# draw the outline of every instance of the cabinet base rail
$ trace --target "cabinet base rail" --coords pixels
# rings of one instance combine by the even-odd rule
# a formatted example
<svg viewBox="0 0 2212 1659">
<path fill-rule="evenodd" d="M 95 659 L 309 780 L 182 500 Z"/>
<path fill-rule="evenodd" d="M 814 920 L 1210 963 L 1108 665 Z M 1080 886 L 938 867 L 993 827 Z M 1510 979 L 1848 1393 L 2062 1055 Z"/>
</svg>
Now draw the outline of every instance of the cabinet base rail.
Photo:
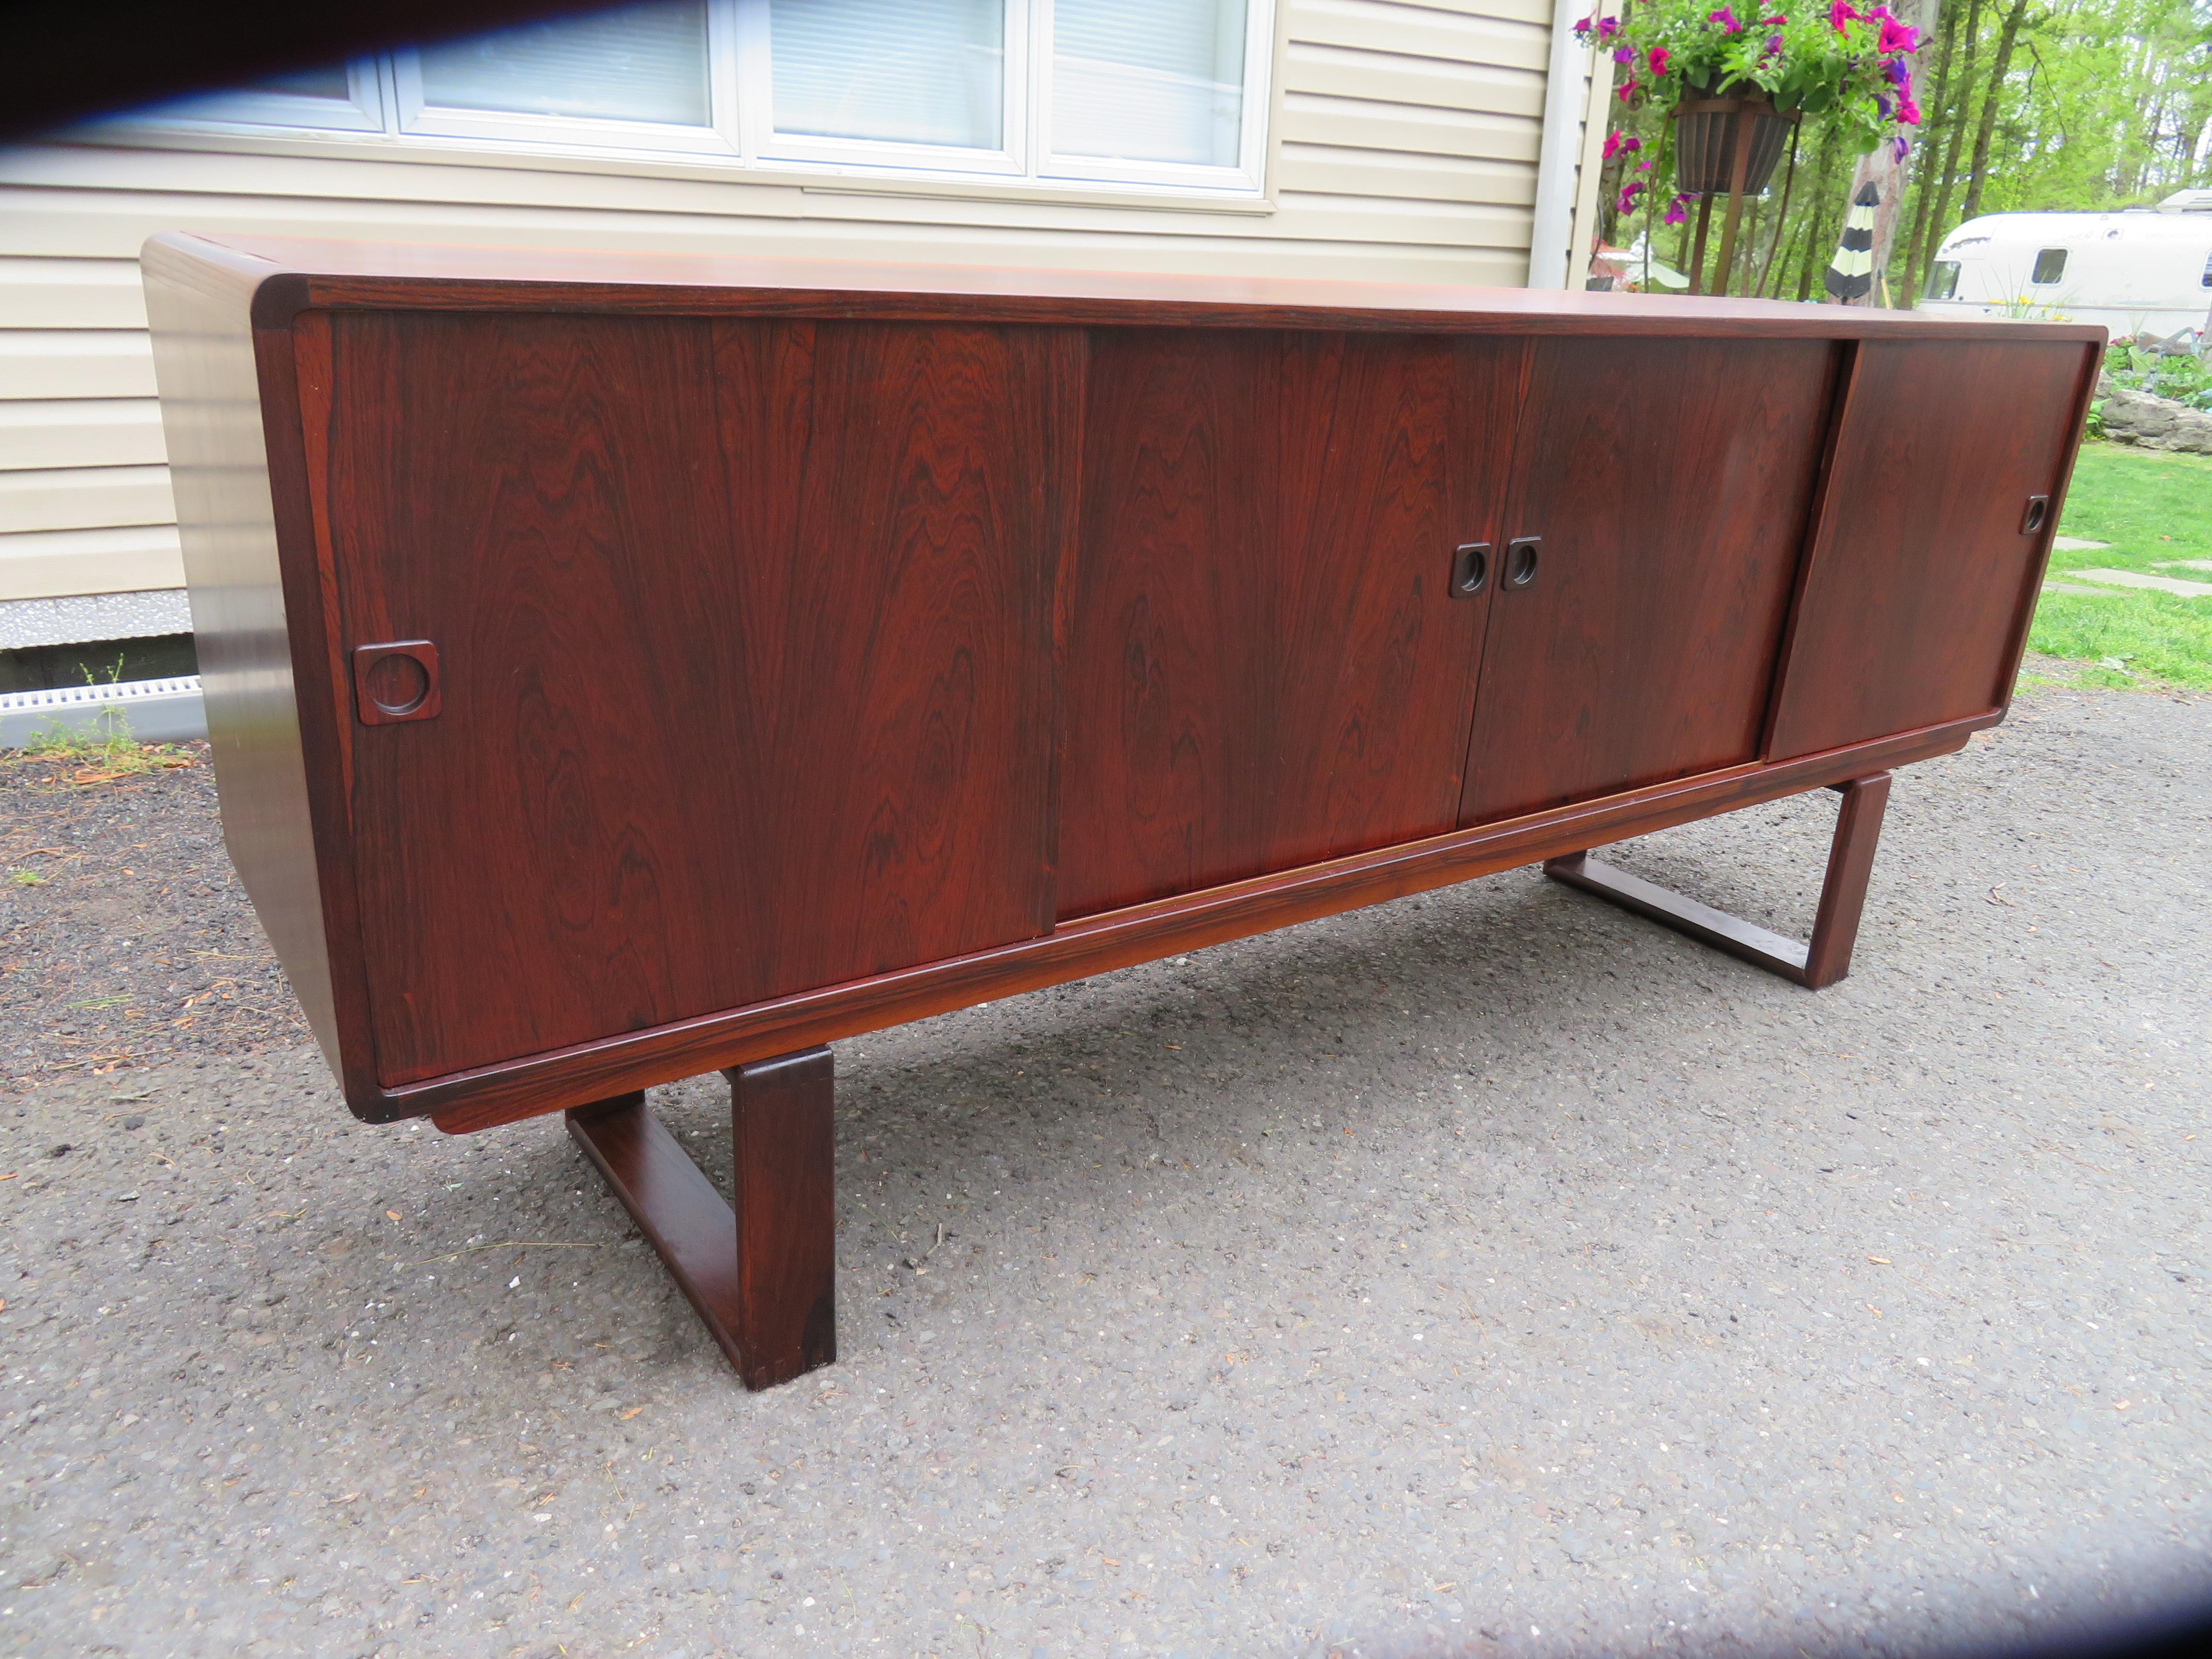
<svg viewBox="0 0 2212 1659">
<path fill-rule="evenodd" d="M 748 1388 L 757 1390 L 787 1381 L 835 1360 L 833 1056 L 825 1046 L 726 1070 L 732 1097 L 735 1204 L 729 1204 L 635 1091 L 568 1111 L 568 1128 L 630 1215 Z"/>
<path fill-rule="evenodd" d="M 1891 774 L 1881 772 L 1832 786 L 1842 797 L 1820 900 L 1809 941 L 1801 943 L 1694 901 L 1577 852 L 1545 860 L 1544 872 L 1553 879 L 1589 892 L 1807 988 L 1818 990 L 1843 979 L 1848 973 L 1889 792 Z"/>
</svg>

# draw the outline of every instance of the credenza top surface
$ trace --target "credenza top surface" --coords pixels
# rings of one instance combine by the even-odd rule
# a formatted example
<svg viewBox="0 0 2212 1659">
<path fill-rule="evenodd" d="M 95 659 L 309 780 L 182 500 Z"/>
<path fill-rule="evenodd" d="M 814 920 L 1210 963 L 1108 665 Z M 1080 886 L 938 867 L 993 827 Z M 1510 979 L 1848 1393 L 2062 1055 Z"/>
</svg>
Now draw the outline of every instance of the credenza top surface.
<svg viewBox="0 0 2212 1659">
<path fill-rule="evenodd" d="M 520 310 L 702 315 L 805 316 L 1084 325 L 1209 325 L 1491 334 L 1644 334 L 1956 340 L 1972 337 L 2101 343 L 2106 331 L 2092 325 L 1943 318 L 1875 308 L 1738 299 L 1260 277 L 927 264 L 708 254 L 545 249 L 168 234 L 151 238 L 142 256 L 149 275 L 190 287 L 232 289 L 250 305 L 255 327 L 284 328 L 300 311 L 362 309 Z"/>
</svg>

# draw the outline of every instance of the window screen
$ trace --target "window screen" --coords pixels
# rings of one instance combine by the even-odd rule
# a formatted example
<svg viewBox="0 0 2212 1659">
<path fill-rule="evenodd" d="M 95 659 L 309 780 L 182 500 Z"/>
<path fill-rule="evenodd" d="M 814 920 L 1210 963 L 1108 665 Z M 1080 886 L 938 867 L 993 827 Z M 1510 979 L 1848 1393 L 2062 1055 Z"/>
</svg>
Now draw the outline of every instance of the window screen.
<svg viewBox="0 0 2212 1659">
<path fill-rule="evenodd" d="M 1054 17 L 1052 150 L 1062 155 L 1227 166 L 1238 162 L 1246 40 L 1246 0 L 1057 0 Z"/>
<path fill-rule="evenodd" d="M 2032 282 L 2036 284 L 2054 283 L 2063 279 L 2069 252 L 2062 248 L 2045 248 L 2038 252 L 2033 271 Z"/>
<path fill-rule="evenodd" d="M 423 104 L 450 108 L 703 126 L 711 123 L 704 0 L 680 0 L 522 27 L 464 41 L 422 48 L 418 57 Z"/>
<path fill-rule="evenodd" d="M 774 0 L 770 9 L 775 128 L 784 133 L 994 149 L 1003 148 L 1005 11 L 1003 0 Z"/>
</svg>

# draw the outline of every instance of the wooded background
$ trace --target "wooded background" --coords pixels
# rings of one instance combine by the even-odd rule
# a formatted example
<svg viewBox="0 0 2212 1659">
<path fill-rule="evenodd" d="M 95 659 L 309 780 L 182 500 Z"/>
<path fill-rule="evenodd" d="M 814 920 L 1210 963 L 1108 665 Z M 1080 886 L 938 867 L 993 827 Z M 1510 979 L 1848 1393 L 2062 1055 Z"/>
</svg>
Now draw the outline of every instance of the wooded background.
<svg viewBox="0 0 2212 1659">
<path fill-rule="evenodd" d="M 1763 198 L 1745 204 L 1747 229 L 1726 291 L 1816 300 L 1855 185 L 1870 176 L 1884 185 L 1875 302 L 1910 307 L 1944 235 L 1976 214 L 1997 211 L 2116 208 L 2154 202 L 2180 188 L 2212 186 L 2212 0 L 1908 0 L 1891 9 L 1930 37 L 1916 57 L 1915 87 L 1924 118 L 1901 163 L 1886 151 L 1863 159 L 1826 139 L 1809 115 L 1798 131 L 1793 181 L 1786 162 Z M 1659 195 L 1649 209 L 1607 217 L 1605 241 L 1625 246 L 1650 225 L 1656 257 L 1687 270 L 1687 225 L 1672 228 L 1658 222 L 1668 198 Z M 1645 147 L 1613 164 L 1624 179 L 1657 146 L 1667 112 L 1656 106 L 1623 112 L 1616 103 L 1615 125 Z M 1708 272 L 1707 291 L 1721 290 L 1717 273 Z"/>
</svg>

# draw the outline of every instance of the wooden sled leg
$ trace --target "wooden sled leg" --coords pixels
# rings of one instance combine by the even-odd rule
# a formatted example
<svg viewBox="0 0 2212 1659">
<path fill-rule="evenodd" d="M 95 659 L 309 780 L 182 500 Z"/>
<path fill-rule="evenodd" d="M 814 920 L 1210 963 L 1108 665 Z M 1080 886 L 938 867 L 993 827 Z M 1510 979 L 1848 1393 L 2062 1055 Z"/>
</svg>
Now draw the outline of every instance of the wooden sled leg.
<svg viewBox="0 0 2212 1659">
<path fill-rule="evenodd" d="M 1689 899 L 1577 852 L 1546 861 L 1546 875 L 1594 894 L 1814 990 L 1842 980 L 1849 969 L 1889 791 L 1890 775 L 1885 771 L 1833 787 L 1843 798 L 1816 920 L 1809 942 L 1802 944 Z"/>
<path fill-rule="evenodd" d="M 637 1224 L 749 1389 L 761 1390 L 835 1360 L 833 1058 L 828 1048 L 817 1048 L 732 1069 L 735 1212 L 646 1105 L 642 1093 L 628 1094 L 568 1112 L 568 1129 Z"/>
</svg>

